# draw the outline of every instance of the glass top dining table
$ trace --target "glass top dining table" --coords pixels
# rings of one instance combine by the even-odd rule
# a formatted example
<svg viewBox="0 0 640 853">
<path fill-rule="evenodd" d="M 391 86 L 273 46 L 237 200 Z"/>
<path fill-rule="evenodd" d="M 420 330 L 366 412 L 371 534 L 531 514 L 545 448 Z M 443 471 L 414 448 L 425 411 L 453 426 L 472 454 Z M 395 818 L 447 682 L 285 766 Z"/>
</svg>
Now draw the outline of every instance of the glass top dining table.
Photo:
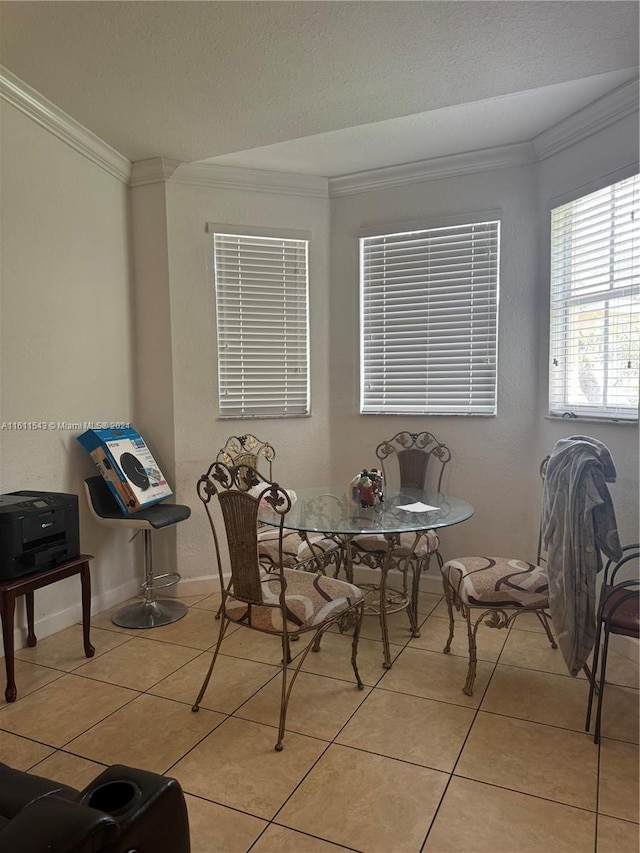
<svg viewBox="0 0 640 853">
<path fill-rule="evenodd" d="M 284 528 L 308 532 L 323 532 L 349 537 L 372 532 L 389 535 L 441 528 L 454 525 L 469 519 L 474 513 L 474 507 L 465 500 L 450 494 L 425 491 L 416 489 L 386 489 L 384 495 L 384 501 L 372 507 L 362 507 L 349 499 L 345 487 L 326 487 L 319 486 L 295 490 L 296 499 L 284 518 Z M 280 526 L 280 516 L 268 507 L 261 507 L 259 511 L 259 522 L 273 526 Z M 432 508 L 422 510 L 417 504 Z"/>
</svg>

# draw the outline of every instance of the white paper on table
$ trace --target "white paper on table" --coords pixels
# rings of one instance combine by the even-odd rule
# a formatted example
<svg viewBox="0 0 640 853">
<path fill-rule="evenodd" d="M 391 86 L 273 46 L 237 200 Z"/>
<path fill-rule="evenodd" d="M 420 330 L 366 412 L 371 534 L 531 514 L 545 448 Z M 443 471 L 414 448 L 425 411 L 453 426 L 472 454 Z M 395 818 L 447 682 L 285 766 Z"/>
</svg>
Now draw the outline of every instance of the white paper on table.
<svg viewBox="0 0 640 853">
<path fill-rule="evenodd" d="M 438 507 L 427 505 L 421 502 L 417 502 L 412 504 L 397 507 L 400 509 L 403 509 L 410 512 L 423 512 L 436 510 L 440 509 Z"/>
</svg>

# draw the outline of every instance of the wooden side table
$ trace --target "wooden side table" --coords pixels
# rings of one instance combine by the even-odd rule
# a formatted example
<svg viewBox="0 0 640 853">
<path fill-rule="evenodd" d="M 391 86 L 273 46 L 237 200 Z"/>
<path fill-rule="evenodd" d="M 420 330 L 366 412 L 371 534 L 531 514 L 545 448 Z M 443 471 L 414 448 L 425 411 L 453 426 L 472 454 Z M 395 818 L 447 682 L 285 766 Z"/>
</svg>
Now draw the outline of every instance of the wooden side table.
<svg viewBox="0 0 640 853">
<path fill-rule="evenodd" d="M 81 554 L 77 558 L 67 561 L 47 570 L 30 574 L 23 577 L 0 581 L 0 609 L 7 681 L 5 693 L 7 703 L 15 702 L 17 695 L 14 667 L 14 625 L 15 599 L 24 594 L 26 607 L 28 632 L 26 644 L 30 647 L 34 647 L 38 641 L 34 632 L 34 591 L 38 589 L 76 574 L 80 574 L 82 599 L 82 614 L 84 649 L 86 657 L 93 657 L 95 650 L 90 641 L 90 623 L 91 585 L 89 561 L 93 559 L 92 555 Z"/>
</svg>

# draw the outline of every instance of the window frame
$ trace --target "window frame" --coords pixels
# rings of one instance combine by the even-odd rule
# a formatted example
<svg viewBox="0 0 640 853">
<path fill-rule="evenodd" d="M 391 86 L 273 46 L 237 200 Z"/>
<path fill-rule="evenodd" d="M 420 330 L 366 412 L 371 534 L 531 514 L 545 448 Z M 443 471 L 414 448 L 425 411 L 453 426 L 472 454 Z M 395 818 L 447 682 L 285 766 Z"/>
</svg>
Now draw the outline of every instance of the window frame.
<svg viewBox="0 0 640 853">
<path fill-rule="evenodd" d="M 373 226 L 362 229 L 359 233 L 358 248 L 359 346 L 359 413 L 363 415 L 372 415 L 381 414 L 395 416 L 496 417 L 498 410 L 498 361 L 500 282 L 501 272 L 501 235 L 503 214 L 501 210 L 488 210 L 477 212 L 423 220 Z M 493 335 L 491 346 L 493 362 L 491 398 L 491 411 L 469 410 L 446 410 L 429 408 L 428 404 L 421 408 L 415 407 L 394 411 L 390 407 L 378 408 L 372 406 L 366 407 L 365 396 L 366 371 L 365 367 L 364 318 L 363 251 L 364 241 L 370 238 L 383 238 L 415 232 L 434 232 L 467 227 L 471 230 L 474 226 L 495 225 L 495 250 L 493 291 L 490 297 L 493 301 L 493 315 L 489 323 Z"/>
<path fill-rule="evenodd" d="M 571 294 L 570 284 L 574 279 L 568 271 L 577 255 L 569 253 L 565 262 L 564 273 L 559 272 L 560 264 L 554 264 L 554 251 L 561 251 L 557 245 L 563 237 L 554 235 L 554 215 L 560 215 L 563 209 L 587 200 L 598 193 L 613 189 L 628 180 L 635 179 L 636 185 L 632 191 L 639 204 L 638 208 L 640 216 L 640 175 L 637 168 L 631 171 L 624 170 L 580 188 L 580 193 L 574 192 L 551 200 L 549 207 L 549 242 L 548 355 L 547 388 L 548 418 L 553 419 L 575 419 L 591 422 L 638 424 L 638 401 L 634 407 L 612 404 L 582 404 L 570 403 L 570 373 L 576 369 L 577 362 L 573 364 L 566 363 L 559 378 L 553 375 L 559 367 L 554 362 L 562 357 L 562 352 L 578 346 L 576 342 L 579 331 L 563 336 L 558 329 L 563 317 L 568 324 L 570 308 L 575 304 L 596 306 L 601 303 L 608 303 L 607 295 L 616 292 L 611 279 L 608 289 L 595 290 L 589 295 Z M 618 290 L 616 298 L 640 299 L 640 281 L 634 283 L 632 274 L 630 284 Z M 629 308 L 629 328 L 640 323 L 639 309 Z M 631 238 L 632 249 L 640 248 L 640 236 Z M 607 337 L 612 326 L 603 321 Z M 611 237 L 609 255 L 612 259 L 613 236 Z M 564 386 L 563 395 L 557 393 L 558 386 Z M 585 275 L 580 281 L 587 281 Z M 565 295 L 560 292 L 564 287 Z"/>
<path fill-rule="evenodd" d="M 268 228 L 207 222 L 206 229 L 211 238 L 212 279 L 215 314 L 216 336 L 216 365 L 218 389 L 218 418 L 222 420 L 242 420 L 307 417 L 311 417 L 310 313 L 310 275 L 311 231 L 296 229 Z M 305 408 L 298 411 L 286 411 L 286 408 L 276 411 L 259 411 L 258 405 L 241 397 L 235 406 L 231 405 L 226 408 L 223 404 L 225 396 L 225 379 L 222 368 L 223 362 L 220 356 L 224 338 L 223 327 L 225 322 L 222 317 L 220 288 L 217 263 L 216 235 L 241 240 L 255 238 L 267 241 L 284 241 L 304 244 L 305 267 L 301 276 L 296 273 L 297 283 L 293 298 L 304 297 L 302 309 L 294 314 L 298 330 L 303 329 L 304 334 L 292 332 L 290 346 L 297 337 L 303 345 L 297 347 L 305 354 L 301 358 L 301 368 L 304 375 L 301 394 L 294 395 Z M 282 398 L 286 397 L 286 379 L 280 387 Z M 282 276 L 283 288 L 286 287 L 286 277 Z"/>
</svg>

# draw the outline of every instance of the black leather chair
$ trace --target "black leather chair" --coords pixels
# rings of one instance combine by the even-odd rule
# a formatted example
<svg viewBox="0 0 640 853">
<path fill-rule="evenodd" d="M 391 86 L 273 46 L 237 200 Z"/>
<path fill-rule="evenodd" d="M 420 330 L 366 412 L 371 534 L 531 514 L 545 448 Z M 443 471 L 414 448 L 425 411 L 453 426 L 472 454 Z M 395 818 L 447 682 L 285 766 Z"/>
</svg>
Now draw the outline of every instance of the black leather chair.
<svg viewBox="0 0 640 853">
<path fill-rule="evenodd" d="M 112 765 L 81 791 L 53 781 L 0 764 L 0 850 L 4 853 L 190 853 L 189 827 L 185 799 L 179 783 L 174 779 L 122 765 Z"/>
<path fill-rule="evenodd" d="M 85 479 L 85 488 L 89 507 L 94 518 L 100 524 L 113 527 L 126 527 L 143 532 L 144 548 L 145 577 L 141 585 L 144 595 L 143 599 L 120 610 L 111 619 L 116 625 L 127 628 L 144 629 L 169 624 L 183 617 L 187 609 L 183 603 L 175 600 L 157 600 L 155 594 L 157 589 L 173 586 L 181 579 L 177 571 L 154 576 L 151 531 L 167 527 L 187 519 L 192 512 L 189 506 L 161 502 L 128 515 L 123 514 L 102 476 L 96 476 Z"/>
</svg>

